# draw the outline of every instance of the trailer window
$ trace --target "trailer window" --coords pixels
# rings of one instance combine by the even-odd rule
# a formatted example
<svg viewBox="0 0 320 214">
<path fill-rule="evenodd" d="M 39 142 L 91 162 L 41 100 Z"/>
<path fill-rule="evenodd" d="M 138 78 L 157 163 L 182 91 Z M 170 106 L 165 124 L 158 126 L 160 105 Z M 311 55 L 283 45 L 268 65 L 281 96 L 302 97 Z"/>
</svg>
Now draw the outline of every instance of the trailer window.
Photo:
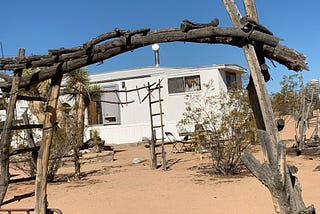
<svg viewBox="0 0 320 214">
<path fill-rule="evenodd" d="M 226 84 L 228 88 L 233 87 L 237 86 L 236 85 L 236 75 L 235 73 L 227 72 L 226 73 Z"/>
<path fill-rule="evenodd" d="M 200 75 L 192 75 L 194 76 L 189 76 L 172 78 L 168 78 L 168 90 L 169 94 L 178 93 L 188 92 L 193 91 L 197 91 L 201 90 L 201 88 Z"/>
</svg>

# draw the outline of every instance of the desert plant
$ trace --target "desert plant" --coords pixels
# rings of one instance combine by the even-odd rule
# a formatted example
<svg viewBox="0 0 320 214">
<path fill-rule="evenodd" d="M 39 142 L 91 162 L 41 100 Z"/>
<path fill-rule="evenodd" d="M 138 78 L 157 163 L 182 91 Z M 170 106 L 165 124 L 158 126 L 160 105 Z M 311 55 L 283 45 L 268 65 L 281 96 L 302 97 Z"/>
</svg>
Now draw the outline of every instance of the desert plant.
<svg viewBox="0 0 320 214">
<path fill-rule="evenodd" d="M 199 95 L 188 95 L 186 98 L 186 111 L 184 112 L 182 120 L 178 124 L 178 128 L 189 128 L 194 126 L 194 139 L 197 144 L 198 149 L 207 149 L 210 151 L 213 163 L 213 169 L 214 173 L 224 175 L 232 175 L 240 172 L 243 168 L 240 158 L 244 151 L 250 150 L 255 142 L 255 136 L 256 132 L 254 119 L 249 104 L 247 93 L 245 90 L 238 88 L 229 88 L 227 92 L 216 95 L 212 95 L 212 84 L 205 85 L 206 93 Z"/>
<path fill-rule="evenodd" d="M 75 178 L 80 179 L 80 170 L 81 172 L 80 165 L 80 149 L 83 145 L 84 133 L 84 114 L 86 106 L 86 97 L 90 96 L 88 91 L 89 85 L 89 80 L 88 73 L 86 68 L 81 68 L 70 72 L 65 75 L 66 87 L 66 91 L 70 92 L 69 101 L 74 101 L 74 104 L 72 108 L 72 113 L 74 121 L 75 126 L 72 126 L 74 134 L 72 134 L 71 143 L 73 146 L 74 165 L 75 169 Z"/>
<path fill-rule="evenodd" d="M 53 181 L 58 170 L 61 166 L 63 162 L 63 157 L 67 156 L 70 149 L 70 145 L 66 139 L 67 136 L 65 130 L 61 128 L 56 124 L 53 131 L 53 140 L 51 145 L 48 169 L 48 182 Z M 12 167 L 20 170 L 31 177 L 34 177 L 36 174 L 36 164 L 34 160 L 33 154 L 31 152 L 27 152 L 11 157 L 10 160 L 13 164 Z M 19 149 L 27 148 L 28 146 L 24 137 L 21 131 L 19 133 L 15 133 L 15 137 L 20 139 L 20 143 L 18 146 Z"/>
<path fill-rule="evenodd" d="M 279 92 L 273 93 L 271 97 L 272 106 L 276 116 L 279 118 L 285 119 L 289 116 L 292 116 L 297 117 L 297 112 L 298 112 L 301 105 L 301 100 L 302 98 L 301 93 L 303 89 L 303 83 L 302 76 L 298 74 L 294 74 L 288 76 L 284 75 L 281 82 L 280 83 L 281 87 Z"/>
<path fill-rule="evenodd" d="M 66 155 L 69 150 L 68 143 L 65 139 L 66 139 L 66 131 L 57 125 L 55 126 L 53 133 L 53 137 L 52 144 L 50 148 L 50 153 L 48 169 L 48 180 L 51 181 L 53 180 L 58 169 L 62 163 L 62 158 Z M 36 160 L 37 152 L 27 152 L 29 153 L 24 153 L 11 157 L 10 160 L 14 163 L 13 167 L 20 169 L 28 175 L 32 177 L 36 175 Z M 26 111 L 27 116 L 30 121 L 37 123 L 43 124 L 44 120 L 44 116 L 45 102 L 39 101 L 28 101 L 28 111 Z M 45 97 L 49 90 L 50 80 L 48 80 L 38 84 L 32 85 L 28 90 L 22 89 L 19 90 L 19 94 L 28 96 L 32 96 Z M 30 139 L 25 136 L 30 135 L 25 131 L 18 130 L 14 132 L 13 138 L 16 143 L 18 148 L 22 149 L 27 148 L 35 145 L 30 145 Z M 32 131 L 32 136 L 34 140 L 39 142 L 41 139 L 41 131 L 34 129 Z M 37 69 L 24 69 L 23 75 L 31 74 L 37 71 Z M 59 102 L 57 113 L 59 116 L 61 113 L 61 105 Z M 61 117 L 58 117 L 58 121 L 61 122 Z M 38 142 L 37 145 L 41 145 Z"/>
</svg>

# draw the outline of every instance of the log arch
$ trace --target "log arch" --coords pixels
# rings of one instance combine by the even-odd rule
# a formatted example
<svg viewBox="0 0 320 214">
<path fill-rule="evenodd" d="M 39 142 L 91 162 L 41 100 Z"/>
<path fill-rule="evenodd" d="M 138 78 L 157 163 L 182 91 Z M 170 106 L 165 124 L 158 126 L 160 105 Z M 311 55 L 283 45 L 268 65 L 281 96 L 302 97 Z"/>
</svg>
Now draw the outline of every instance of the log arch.
<svg viewBox="0 0 320 214">
<path fill-rule="evenodd" d="M 19 87 L 28 89 L 31 85 L 39 83 L 45 80 L 57 77 L 76 69 L 102 61 L 125 52 L 156 43 L 181 42 L 207 43 L 210 44 L 225 44 L 243 48 L 252 73 L 259 73 L 255 78 L 254 83 L 251 87 L 257 88 L 257 85 L 264 90 L 264 81 L 268 80 L 269 74 L 264 62 L 264 58 L 268 58 L 286 66 L 290 70 L 299 71 L 308 69 L 305 56 L 295 50 L 280 44 L 280 39 L 276 37 L 266 28 L 258 23 L 256 11 L 253 0 L 243 0 L 248 17 L 237 20 L 237 16 L 231 17 L 234 23 L 234 27 L 218 27 L 219 22 L 217 18 L 206 24 L 195 23 L 187 20 L 183 21 L 180 27 L 163 29 L 152 31 L 148 28 L 136 30 L 125 30 L 115 29 L 111 32 L 106 33 L 90 40 L 79 46 L 65 49 L 64 48 L 49 50 L 47 55 L 20 56 L 13 58 L 0 58 L 0 70 L 6 70 L 19 71 L 26 68 L 42 68 L 34 74 L 21 77 Z M 266 164 L 260 165 L 250 154 L 243 155 L 243 160 L 255 176 L 267 186 L 272 186 L 285 187 L 285 190 L 278 192 L 279 188 L 269 188 L 274 200 L 276 213 L 314 213 L 314 206 L 305 207 L 298 187 L 290 185 L 292 177 L 291 172 L 288 168 L 285 161 L 285 149 L 281 143 L 275 148 L 276 139 L 268 139 L 268 133 L 271 137 L 273 131 L 264 126 L 268 123 L 269 126 L 273 124 L 264 118 L 258 118 L 266 115 L 262 112 L 260 107 L 255 114 L 258 126 L 263 130 L 267 130 L 269 133 L 262 132 L 263 146 L 263 150 L 266 154 Z M 4 80 L 0 84 L 0 88 L 5 92 L 9 92 L 12 87 L 13 77 L 9 76 L 4 73 L 0 73 L 0 78 Z M 36 210 L 40 213 L 45 213 L 46 201 L 46 191 L 42 194 L 41 190 L 45 189 L 45 187 L 38 191 L 39 196 L 38 207 L 36 204 Z M 234 0 L 224 0 L 225 7 L 231 11 L 230 15 L 236 11 Z M 261 166 L 271 169 L 267 176 L 262 173 L 266 170 L 256 170 L 262 168 Z M 259 106 L 265 107 L 261 103 L 253 102 Z M 49 152 L 46 148 L 46 156 Z M 1 148 L 6 145 L 0 145 Z M 272 175 L 269 180 L 270 173 Z"/>
<path fill-rule="evenodd" d="M 244 21 L 241 27 L 217 27 L 218 23 L 217 19 L 215 19 L 207 24 L 199 24 L 184 20 L 180 27 L 163 29 L 152 31 L 148 28 L 136 30 L 121 30 L 116 28 L 112 32 L 108 32 L 98 36 L 76 47 L 55 49 L 49 50 L 47 55 L 35 55 L 23 57 L 7 58 L 0 58 L 0 70 L 13 70 L 29 68 L 42 68 L 34 74 L 22 77 L 20 84 L 20 88 L 28 88 L 29 86 L 51 78 L 57 73 L 66 73 L 85 66 L 97 63 L 125 52 L 129 51 L 156 43 L 183 42 L 203 43 L 214 44 L 225 44 L 240 47 L 251 44 L 259 48 L 264 56 L 281 64 L 285 65 L 288 69 L 298 71 L 309 69 L 305 61 L 306 57 L 302 54 L 292 49 L 280 44 L 280 39 L 276 37 L 266 30 L 261 30 L 266 28 L 262 26 L 258 27 L 249 20 Z M 0 72 L 0 78 L 4 79 L 4 82 L 0 82 L 0 88 L 4 91 L 9 91 L 11 86 L 12 77 Z"/>
</svg>

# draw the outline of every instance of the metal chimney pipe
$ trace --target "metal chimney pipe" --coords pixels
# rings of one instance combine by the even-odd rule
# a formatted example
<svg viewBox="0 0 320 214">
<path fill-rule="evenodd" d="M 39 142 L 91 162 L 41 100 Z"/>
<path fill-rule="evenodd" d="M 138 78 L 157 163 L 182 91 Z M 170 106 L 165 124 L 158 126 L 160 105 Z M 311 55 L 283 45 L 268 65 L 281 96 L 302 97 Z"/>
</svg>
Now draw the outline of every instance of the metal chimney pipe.
<svg viewBox="0 0 320 214">
<path fill-rule="evenodd" d="M 160 48 L 158 44 L 156 43 L 152 45 L 152 50 L 154 51 L 155 59 L 155 66 L 158 67 L 160 66 L 159 51 Z"/>
</svg>

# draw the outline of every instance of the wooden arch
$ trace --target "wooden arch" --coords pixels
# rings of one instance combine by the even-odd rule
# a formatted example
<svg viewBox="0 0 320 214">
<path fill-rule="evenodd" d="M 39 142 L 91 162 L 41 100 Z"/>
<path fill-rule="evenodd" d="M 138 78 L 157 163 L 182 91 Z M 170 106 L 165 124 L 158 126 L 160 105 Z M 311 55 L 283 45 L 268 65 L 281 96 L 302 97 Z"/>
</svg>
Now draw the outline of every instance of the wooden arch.
<svg viewBox="0 0 320 214">
<path fill-rule="evenodd" d="M 246 16 L 242 18 L 234 0 L 222 0 L 233 23 L 233 27 L 218 27 L 219 21 L 215 19 L 207 24 L 199 24 L 184 20 L 180 27 L 163 29 L 152 31 L 148 28 L 136 30 L 127 30 L 115 29 L 90 40 L 77 47 L 48 50 L 48 55 L 38 55 L 26 56 L 21 52 L 16 58 L 0 58 L 0 70 L 11 70 L 15 73 L 11 76 L 0 72 L 0 77 L 4 80 L 0 85 L 3 92 L 10 96 L 10 103 L 7 114 L 7 122 L 1 135 L 0 144 L 0 194 L 2 203 L 8 184 L 8 168 L 9 160 L 7 148 L 10 144 L 10 128 L 12 124 L 11 119 L 18 88 L 28 89 L 31 85 L 36 84 L 48 79 L 52 79 L 51 88 L 51 97 L 55 98 L 59 97 L 59 90 L 63 74 L 91 64 L 97 63 L 125 52 L 156 43 L 180 42 L 187 42 L 230 45 L 242 48 L 247 60 L 251 73 L 251 78 L 248 87 L 251 105 L 255 115 L 257 125 L 260 130 L 262 147 L 265 157 L 265 161 L 262 165 L 250 154 L 245 154 L 242 159 L 251 172 L 268 188 L 272 196 L 276 213 L 315 213 L 313 206 L 306 207 L 302 199 L 298 180 L 291 174 L 295 173 L 287 166 L 285 156 L 285 146 L 280 141 L 279 135 L 274 122 L 274 117 L 265 84 L 269 79 L 268 68 L 265 64 L 265 57 L 284 65 L 290 70 L 299 71 L 308 69 L 305 56 L 295 50 L 280 44 L 280 39 L 275 36 L 267 29 L 258 23 L 258 18 L 254 0 L 243 0 L 246 12 Z M 49 150 L 51 139 L 50 135 L 55 118 L 56 99 L 50 99 L 46 111 L 46 117 L 43 132 L 43 139 L 38 159 L 38 165 L 42 169 L 38 169 L 36 183 L 36 198 L 35 211 L 42 214 L 46 213 L 46 174 Z M 25 76 L 21 76 L 22 70 L 27 68 L 40 68 L 36 73 Z"/>
</svg>

